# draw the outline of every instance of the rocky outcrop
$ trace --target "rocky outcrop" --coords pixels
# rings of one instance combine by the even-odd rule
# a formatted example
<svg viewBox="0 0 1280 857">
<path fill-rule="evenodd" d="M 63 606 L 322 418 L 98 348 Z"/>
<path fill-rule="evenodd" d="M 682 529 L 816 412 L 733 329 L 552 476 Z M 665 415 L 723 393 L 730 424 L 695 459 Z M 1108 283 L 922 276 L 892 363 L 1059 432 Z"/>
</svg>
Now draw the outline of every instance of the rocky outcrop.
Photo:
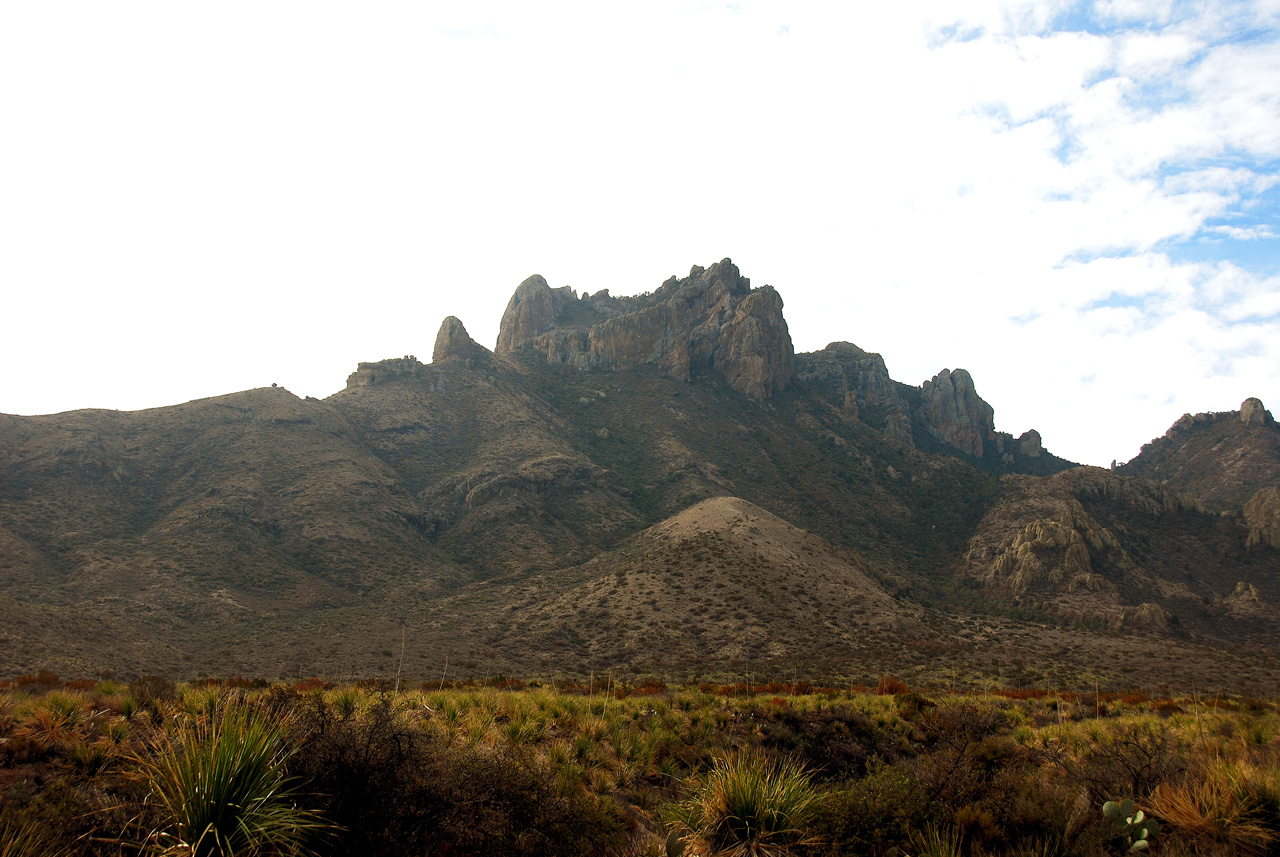
<svg viewBox="0 0 1280 857">
<path fill-rule="evenodd" d="M 522 282 L 512 296 L 502 317 L 496 349 L 497 353 L 509 352 L 555 325 L 556 311 L 552 290 L 541 275 L 533 275 Z"/>
<path fill-rule="evenodd" d="M 978 396 L 969 373 L 962 369 L 951 371 L 944 369 L 930 381 L 926 381 L 922 386 L 921 421 L 930 434 L 950 446 L 977 458 L 983 458 L 985 441 L 995 441 L 993 408 Z"/>
<path fill-rule="evenodd" d="M 1266 425 L 1274 423 L 1272 415 L 1264 406 L 1261 400 L 1251 397 L 1243 401 L 1240 408 L 1240 421 L 1248 425 Z"/>
<path fill-rule="evenodd" d="M 1280 548 L 1280 488 L 1268 487 L 1260 490 L 1243 506 L 1242 513 L 1248 529 L 1247 543 L 1249 547 L 1266 544 Z"/>
<path fill-rule="evenodd" d="M 1220 581 L 1207 586 L 1208 572 L 1194 593 L 1183 583 L 1168 580 L 1169 562 L 1161 557 L 1177 550 L 1176 570 L 1187 571 L 1182 539 L 1189 525 L 1204 525 L 1203 515 L 1166 487 L 1150 481 L 1125 478 L 1099 468 L 1079 467 L 1045 478 L 1007 476 L 1004 483 L 1013 489 L 982 518 L 955 573 L 975 581 L 984 590 L 1012 598 L 1015 602 L 1071 622 L 1084 622 L 1116 629 L 1137 629 L 1166 633 L 1180 628 L 1179 611 L 1190 607 L 1201 611 Z M 1136 523 L 1163 534 L 1159 539 L 1133 539 Z"/>
<path fill-rule="evenodd" d="M 769 286 L 751 292 L 738 304 L 731 320 L 721 328 L 718 346 L 707 358 L 717 364 L 731 387 L 757 399 L 767 398 L 788 385 L 794 372 L 794 351 L 782 312 L 783 302 L 777 292 Z"/>
<path fill-rule="evenodd" d="M 442 323 L 435 341 L 432 362 L 439 363 L 449 360 L 485 359 L 491 355 L 489 351 L 472 340 L 461 321 L 455 317 L 449 316 Z"/>
<path fill-rule="evenodd" d="M 1022 434 L 1017 440 L 1017 454 L 1029 458 L 1037 458 L 1044 454 L 1041 436 L 1038 431 L 1032 429 Z"/>
<path fill-rule="evenodd" d="M 401 358 L 396 358 L 375 362 L 360 362 L 356 371 L 349 376 L 346 383 L 347 389 L 385 383 L 404 378 L 418 376 L 425 367 L 412 354 Z"/>
<path fill-rule="evenodd" d="M 914 445 L 908 409 L 880 354 L 868 352 L 849 342 L 832 342 L 821 351 L 796 356 L 796 380 L 819 383 L 832 391 L 833 403 L 837 403 L 849 414 L 901 441 Z"/>
<path fill-rule="evenodd" d="M 544 354 L 548 361 L 585 369 L 620 370 L 652 364 L 685 381 L 696 374 L 713 372 L 722 376 L 733 388 L 761 400 L 788 386 L 794 373 L 794 353 L 778 293 L 769 286 L 754 289 L 728 258 L 708 268 L 694 267 L 686 279 L 671 278 L 652 294 L 630 298 L 613 298 L 605 291 L 578 297 L 568 287 L 552 290 L 541 277 L 531 277 L 519 286 L 504 313 L 496 350 L 500 355 L 529 347 Z"/>
</svg>

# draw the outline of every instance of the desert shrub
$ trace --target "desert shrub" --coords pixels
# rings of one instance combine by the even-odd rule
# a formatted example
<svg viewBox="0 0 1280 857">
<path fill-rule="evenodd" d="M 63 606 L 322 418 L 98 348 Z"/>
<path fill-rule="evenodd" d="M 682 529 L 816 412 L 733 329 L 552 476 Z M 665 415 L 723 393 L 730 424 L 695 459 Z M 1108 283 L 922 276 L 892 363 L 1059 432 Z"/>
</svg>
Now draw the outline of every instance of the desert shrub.
<svg viewBox="0 0 1280 857">
<path fill-rule="evenodd" d="M 45 669 L 41 669 L 37 673 L 20 675 L 15 681 L 15 685 L 29 693 L 42 693 L 61 686 L 62 682 L 57 675 Z"/>
<path fill-rule="evenodd" d="M 933 820 L 921 783 L 906 769 L 872 759 L 865 777 L 829 792 L 823 800 L 822 811 L 818 813 L 813 826 L 814 833 L 828 854 L 880 854 L 908 842 L 911 831 Z"/>
<path fill-rule="evenodd" d="M 1098 805 L 1114 797 L 1143 797 L 1158 785 L 1180 775 L 1185 769 L 1185 748 L 1174 733 L 1153 717 L 1120 724 L 1091 736 L 1084 736 L 1075 748 L 1058 748 L 1049 755 L 1070 779 L 1088 789 L 1090 801 Z"/>
<path fill-rule="evenodd" d="M 787 705 L 756 709 L 753 716 L 760 734 L 760 746 L 767 751 L 797 757 L 819 779 L 827 781 L 849 779 L 864 775 L 870 754 L 892 759 L 895 753 L 896 737 L 890 733 L 876 728 L 869 717 L 858 711 L 845 709 L 802 712 Z"/>
<path fill-rule="evenodd" d="M 702 854 L 730 857 L 771 857 L 792 854 L 794 848 L 813 842 L 811 826 L 817 811 L 819 797 L 804 766 L 795 761 L 775 762 L 771 760 L 740 755 L 719 760 L 711 770 L 690 780 L 690 796 L 673 808 L 674 822 L 683 831 L 682 840 L 692 844 Z"/>
<path fill-rule="evenodd" d="M 298 807 L 299 791 L 285 775 L 284 765 L 288 756 L 283 731 L 260 715 L 241 708 L 230 708 L 216 720 L 182 723 L 172 737 L 165 739 L 156 757 L 140 759 L 146 782 L 157 806 L 161 826 L 147 837 L 148 843 L 170 853 L 206 857 L 216 855 L 303 854 L 310 843 L 321 840 L 331 827 L 317 813 Z"/>
<path fill-rule="evenodd" d="M 171 702 L 177 698 L 177 689 L 174 682 L 161 676 L 144 676 L 129 682 L 129 690 L 136 703 L 139 707 L 149 707 L 154 702 Z"/>
<path fill-rule="evenodd" d="M 32 823 L 21 824 L 12 822 L 0 823 L 0 857 L 57 857 L 69 853 L 65 848 L 53 842 L 47 832 L 42 826 Z"/>
<path fill-rule="evenodd" d="M 437 802 L 441 809 L 432 845 L 448 853 L 520 857 L 524 855 L 563 855 L 573 857 L 602 854 L 621 847 L 626 839 L 626 821 L 613 799 L 588 793 L 582 789 L 559 791 L 553 773 L 530 754 L 512 748 L 483 748 L 453 749 L 439 757 L 436 771 Z"/>
<path fill-rule="evenodd" d="M 626 840 L 625 822 L 613 800 L 588 794 L 580 788 L 559 790 L 554 773 L 526 750 L 482 746 L 454 748 L 415 728 L 398 716 L 389 696 L 381 696 L 359 714 L 315 696 L 299 714 L 295 726 L 301 745 L 290 767 L 317 796 L 325 816 L 345 828 L 336 845 L 335 854 L 416 855 L 426 853 L 469 855 L 583 855 L 606 853 Z"/>
<path fill-rule="evenodd" d="M 911 851 L 917 857 L 961 857 L 964 853 L 964 833 L 959 828 L 952 826 L 945 827 L 930 824 L 918 830 L 912 830 L 910 835 Z"/>
<path fill-rule="evenodd" d="M 924 751 L 916 765 L 917 775 L 925 787 L 928 798 L 954 809 L 970 801 L 975 794 L 984 788 L 992 770 L 1008 763 L 1018 750 L 1012 742 L 990 741 L 1009 727 L 1007 717 L 996 709 L 969 702 L 934 707 L 925 712 L 917 723 Z"/>
<path fill-rule="evenodd" d="M 133 806 L 142 799 L 134 784 L 121 778 L 108 783 L 100 781 L 87 782 L 75 773 L 59 774 L 49 769 L 42 774 L 10 786 L 0 799 L 0 855 L 10 857 L 75 855 L 79 857 L 92 857 L 122 854 L 117 834 L 129 826 Z"/>
<path fill-rule="evenodd" d="M 903 681 L 889 674 L 881 675 L 878 681 L 876 693 L 883 695 L 894 695 L 911 692 L 909 686 Z"/>
<path fill-rule="evenodd" d="M 12 740 L 14 755 L 25 758 L 38 758 L 50 754 L 66 754 L 84 741 L 85 712 L 77 703 L 52 692 L 44 703 L 19 723 L 13 731 Z"/>
</svg>

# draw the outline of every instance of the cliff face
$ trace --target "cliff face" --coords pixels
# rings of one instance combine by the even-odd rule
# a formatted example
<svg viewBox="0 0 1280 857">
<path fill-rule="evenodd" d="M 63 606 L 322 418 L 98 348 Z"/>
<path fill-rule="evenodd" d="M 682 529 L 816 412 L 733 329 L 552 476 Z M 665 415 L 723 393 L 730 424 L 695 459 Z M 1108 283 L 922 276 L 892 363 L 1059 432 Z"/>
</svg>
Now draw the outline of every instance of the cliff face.
<svg viewBox="0 0 1280 857">
<path fill-rule="evenodd" d="M 698 373 L 714 372 L 722 375 L 734 389 L 761 400 L 788 386 L 794 373 L 794 352 L 777 291 L 767 286 L 754 290 L 728 258 L 707 269 L 695 266 L 686 279 L 671 278 L 652 294 L 633 298 L 613 298 L 606 291 L 577 298 L 569 288 L 552 290 L 541 276 L 529 277 L 514 293 L 502 320 L 495 353 L 502 354 L 529 347 L 545 354 L 548 362 L 568 364 L 581 369 L 625 369 L 644 364 L 656 365 L 682 381 Z"/>
<path fill-rule="evenodd" d="M 990 466 L 1046 475 L 1074 465 L 1045 452 L 1039 433 L 1033 429 L 1017 437 L 994 429 L 994 409 L 978 395 L 972 378 L 965 369 L 945 370 L 916 388 L 893 381 L 881 356 L 847 342 L 834 342 L 817 352 L 802 354 L 796 358 L 796 380 L 824 387 L 829 401 L 851 416 L 910 446 L 929 447 L 929 438 L 942 447 L 990 462 Z"/>
<path fill-rule="evenodd" d="M 944 368 L 939 374 L 922 385 L 921 420 L 931 434 L 948 445 L 977 458 L 983 458 L 985 441 L 995 440 L 994 409 L 977 395 L 972 378 L 966 370 L 958 369 L 952 372 Z"/>
<path fill-rule="evenodd" d="M 1280 513 L 1280 491 L 1264 488 L 1247 507 L 1243 519 L 1209 513 L 1157 482 L 1122 477 L 1100 468 L 1080 467 L 1046 478 L 1005 476 L 1010 492 L 989 510 L 969 540 L 969 548 L 954 572 L 983 589 L 1065 620 L 1113 628 L 1140 628 L 1156 632 L 1203 633 L 1212 623 L 1247 614 L 1251 623 L 1241 633 L 1274 634 L 1280 614 L 1275 610 L 1274 551 L 1265 545 L 1276 534 Z"/>
<path fill-rule="evenodd" d="M 880 430 L 886 435 L 913 446 L 914 442 L 908 406 L 899 392 L 897 383 L 893 381 L 880 354 L 867 352 L 852 343 L 834 341 L 821 351 L 801 355 L 797 360 L 797 380 L 816 383 L 825 386 L 835 394 L 835 400 L 847 413 Z"/>
<path fill-rule="evenodd" d="M 1261 488 L 1243 507 L 1242 516 L 1249 530 L 1247 543 L 1250 548 L 1264 543 L 1280 548 L 1280 487 Z"/>
</svg>

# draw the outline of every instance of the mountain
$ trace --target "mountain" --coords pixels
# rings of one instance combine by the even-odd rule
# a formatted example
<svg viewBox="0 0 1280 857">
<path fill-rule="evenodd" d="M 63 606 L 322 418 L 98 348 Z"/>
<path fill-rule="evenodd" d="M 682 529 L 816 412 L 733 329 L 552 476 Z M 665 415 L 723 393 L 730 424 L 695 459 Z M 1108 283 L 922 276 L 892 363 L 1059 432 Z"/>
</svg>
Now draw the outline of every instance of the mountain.
<svg viewBox="0 0 1280 857">
<path fill-rule="evenodd" d="M 1117 473 L 1159 481 L 1182 494 L 1202 501 L 1207 508 L 1217 511 L 1238 511 L 1260 487 L 1280 485 L 1280 428 L 1259 398 L 1249 398 L 1242 403 L 1239 411 L 1187 414 L 1175 422 L 1163 436 L 1143 445 L 1138 456 L 1115 469 Z"/>
<path fill-rule="evenodd" d="M 1122 472 L 1085 468 L 1054 457 L 1034 430 L 1006 434 L 965 369 L 944 369 L 915 387 L 892 380 L 881 357 L 846 342 L 795 355 L 776 289 L 753 286 L 728 259 L 631 298 L 554 289 L 539 275 L 521 282 L 506 309 L 494 351 L 472 341 L 460 319 L 444 319 L 428 365 L 411 356 L 360 364 L 343 390 L 320 402 L 271 387 L 141 412 L 81 411 L 42 417 L 0 416 L 0 602 L 7 618 L 0 672 L 227 674 L 374 674 L 655 672 L 687 677 L 796 672 L 864 682 L 889 669 L 923 680 L 1075 683 L 1150 681 L 1274 685 L 1280 493 L 1272 470 L 1235 467 L 1234 484 L 1251 499 L 1221 516 L 1185 488 Z"/>
</svg>

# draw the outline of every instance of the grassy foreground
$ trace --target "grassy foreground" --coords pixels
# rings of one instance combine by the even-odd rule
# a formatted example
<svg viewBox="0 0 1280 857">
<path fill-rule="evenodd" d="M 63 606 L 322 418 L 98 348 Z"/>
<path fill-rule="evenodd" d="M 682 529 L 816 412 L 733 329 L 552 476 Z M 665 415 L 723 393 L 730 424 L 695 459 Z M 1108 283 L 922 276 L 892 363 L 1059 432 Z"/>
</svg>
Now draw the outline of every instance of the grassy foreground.
<svg viewBox="0 0 1280 857">
<path fill-rule="evenodd" d="M 889 678 L 877 689 L 822 690 L 799 686 L 669 688 L 656 681 L 636 686 L 428 686 L 409 689 L 374 683 L 340 686 L 314 680 L 272 687 L 238 680 L 177 686 L 163 679 L 63 683 L 38 674 L 0 688 L 0 855 L 598 855 L 1094 855 L 1139 850 L 1167 854 L 1262 854 L 1280 851 L 1280 715 L 1274 702 L 1248 699 L 1151 699 L 1141 696 L 1055 694 L 1031 689 L 978 695 L 917 693 Z"/>
</svg>

